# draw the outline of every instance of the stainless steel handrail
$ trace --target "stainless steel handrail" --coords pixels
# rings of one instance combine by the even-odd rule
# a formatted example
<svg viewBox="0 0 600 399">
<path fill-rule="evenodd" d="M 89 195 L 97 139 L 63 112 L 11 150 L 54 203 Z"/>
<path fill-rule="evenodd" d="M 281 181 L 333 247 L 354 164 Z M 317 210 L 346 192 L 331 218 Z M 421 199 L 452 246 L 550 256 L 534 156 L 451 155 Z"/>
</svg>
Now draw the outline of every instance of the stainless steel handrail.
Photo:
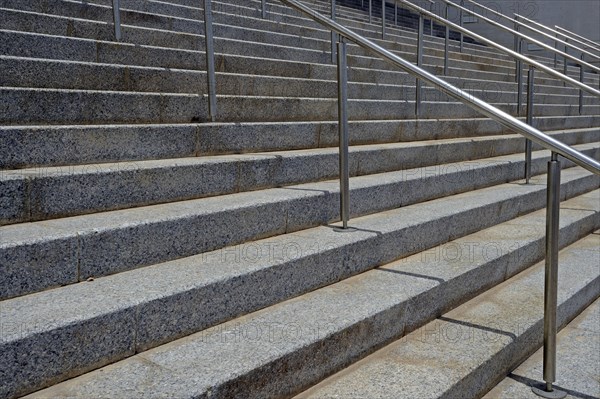
<svg viewBox="0 0 600 399">
<path fill-rule="evenodd" d="M 495 15 L 505 19 L 511 23 L 516 27 L 521 26 L 545 37 L 581 52 L 593 57 L 598 57 L 594 54 L 586 51 L 570 43 L 561 40 L 544 32 L 539 31 L 539 30 L 529 26 L 524 23 L 499 12 L 481 4 L 473 0 L 465 0 L 482 9 L 487 11 Z M 536 24 L 544 28 L 548 28 L 546 26 L 530 20 L 526 18 L 519 15 L 519 17 Z"/>
<path fill-rule="evenodd" d="M 577 47 L 571 45 L 557 38 L 558 35 L 562 36 L 567 37 L 565 34 L 558 32 L 558 31 L 538 22 L 517 13 L 513 14 L 519 19 L 526 21 L 528 23 L 536 26 L 554 34 L 556 36 L 548 35 L 552 40 L 556 42 L 565 43 L 571 47 L 577 49 Z M 598 52 L 600 51 L 600 49 L 589 45 L 575 38 L 569 37 L 568 39 L 578 43 L 586 48 L 594 50 Z M 600 55 L 591 54 L 596 58 L 600 58 Z"/>
<path fill-rule="evenodd" d="M 555 25 L 556 30 L 561 31 L 561 35 L 565 36 L 565 34 L 570 36 L 567 37 L 574 39 L 576 38 L 582 41 L 584 41 L 588 43 L 588 45 L 592 46 L 598 50 L 600 51 L 600 43 L 594 41 L 563 28 L 559 26 Z"/>
<path fill-rule="evenodd" d="M 564 58 L 569 59 L 578 64 L 584 65 L 590 69 L 600 72 L 600 68 L 586 62 L 570 54 L 561 51 L 551 46 L 516 30 L 507 27 L 495 21 L 465 7 L 463 7 L 449 0 L 441 0 L 458 9 L 468 13 L 490 24 L 514 35 L 515 36 L 528 41 L 551 52 L 555 53 Z M 492 10 L 490 11 L 497 12 Z M 466 0 L 471 1 L 473 0 Z"/>
<path fill-rule="evenodd" d="M 347 97 L 347 82 L 346 45 L 345 40 L 349 40 L 366 49 L 421 80 L 425 81 L 445 93 L 518 133 L 552 151 L 548 165 L 547 186 L 546 247 L 546 271 L 544 304 L 544 379 L 546 383 L 546 389 L 535 392 L 543 396 L 563 394 L 552 387 L 556 377 L 557 294 L 558 257 L 559 241 L 560 182 L 561 164 L 558 158 L 559 154 L 597 175 L 600 175 L 600 163 L 576 150 L 564 144 L 497 108 L 465 92 L 432 74 L 394 54 L 351 30 L 322 15 L 296 0 L 280 0 L 285 4 L 305 14 L 318 23 L 327 27 L 341 37 L 338 46 L 338 119 L 340 155 L 340 215 L 343 223 L 341 231 L 348 231 L 349 207 L 348 136 Z M 533 81 L 533 64 L 530 68 L 530 81 Z"/>
<path fill-rule="evenodd" d="M 358 45 L 376 54 L 414 76 L 427 82 L 441 91 L 502 124 L 506 127 L 519 133 L 536 143 L 550 150 L 559 154 L 591 172 L 600 175 L 600 163 L 595 160 L 530 126 L 505 112 L 466 92 L 387 50 L 364 37 L 313 10 L 296 0 L 280 0 L 285 4 L 305 14 L 315 21 L 325 26 Z M 524 60 L 539 69 L 546 69 L 548 68 L 523 56 Z M 586 89 L 599 96 L 599 91 L 584 85 Z M 573 83 L 580 86 L 578 81 L 571 79 Z"/>
<path fill-rule="evenodd" d="M 493 41 L 471 31 L 457 24 L 438 16 L 433 13 L 413 4 L 406 0 L 397 0 L 415 11 L 422 13 L 432 19 L 441 24 L 445 24 L 451 28 L 471 37 L 476 40 L 499 50 L 512 57 L 534 67 L 539 70 L 543 71 L 549 75 L 574 86 L 597 97 L 600 97 L 600 91 L 549 67 L 539 62 L 529 58 L 519 53 L 505 47 Z M 454 6 L 457 4 L 449 2 Z"/>
<path fill-rule="evenodd" d="M 562 44 L 566 47 L 573 49 L 579 52 L 588 56 L 596 59 L 600 59 L 598 55 L 588 51 L 566 41 L 561 40 L 556 37 L 549 34 L 533 27 L 519 20 L 521 19 L 526 21 L 530 24 L 546 28 L 544 25 L 532 20 L 518 14 L 514 14 L 516 18 L 513 21 L 514 23 L 549 39 Z"/>
</svg>

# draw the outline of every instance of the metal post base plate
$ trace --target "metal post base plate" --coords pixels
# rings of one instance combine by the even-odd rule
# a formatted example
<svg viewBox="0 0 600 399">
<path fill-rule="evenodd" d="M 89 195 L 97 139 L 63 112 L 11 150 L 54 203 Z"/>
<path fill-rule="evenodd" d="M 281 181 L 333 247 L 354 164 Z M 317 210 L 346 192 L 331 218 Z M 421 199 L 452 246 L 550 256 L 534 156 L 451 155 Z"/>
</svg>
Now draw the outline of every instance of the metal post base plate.
<svg viewBox="0 0 600 399">
<path fill-rule="evenodd" d="M 533 387 L 532 390 L 535 394 L 544 398 L 553 399 L 561 399 L 566 397 L 567 393 L 566 392 L 555 389 L 551 391 L 547 391 L 541 388 L 535 387 Z"/>
<path fill-rule="evenodd" d="M 332 229 L 336 232 L 341 233 L 349 233 L 357 231 L 357 229 L 356 228 L 348 227 L 344 229 L 343 227 L 335 227 Z"/>
</svg>

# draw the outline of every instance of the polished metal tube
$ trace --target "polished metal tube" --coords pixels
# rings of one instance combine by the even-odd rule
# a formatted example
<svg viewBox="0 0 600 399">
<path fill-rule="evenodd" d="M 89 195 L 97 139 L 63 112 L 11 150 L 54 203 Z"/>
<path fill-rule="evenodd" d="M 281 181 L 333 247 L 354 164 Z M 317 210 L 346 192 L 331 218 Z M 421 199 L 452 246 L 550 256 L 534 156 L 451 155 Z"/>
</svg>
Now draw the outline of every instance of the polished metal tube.
<svg viewBox="0 0 600 399">
<path fill-rule="evenodd" d="M 339 39 L 337 52 L 338 66 L 338 117 L 339 139 L 339 160 L 340 182 L 340 214 L 344 229 L 348 228 L 349 212 L 349 165 L 348 161 L 349 153 L 349 140 L 348 125 L 347 102 L 347 52 L 346 43 L 343 42 L 343 38 Z"/>
<path fill-rule="evenodd" d="M 337 58 L 336 56 L 337 38 L 337 34 L 333 31 L 331 31 L 331 63 L 335 63 Z M 336 19 L 336 0 L 331 0 L 331 18 L 334 22 Z"/>
<path fill-rule="evenodd" d="M 120 0 L 113 0 L 112 5 L 113 3 L 113 11 L 114 31 L 115 39 L 116 41 L 120 41 L 122 37 L 121 25 L 120 10 Z"/>
<path fill-rule="evenodd" d="M 573 37 L 583 41 L 593 48 L 599 51 L 600 51 L 600 44 L 597 43 L 589 39 L 584 37 L 565 29 L 555 25 L 554 27 L 559 31 L 563 33 L 561 33 L 565 38 L 570 38 L 568 35 L 573 36 Z M 565 33 L 567 34 L 566 36 Z"/>
<path fill-rule="evenodd" d="M 583 113 L 583 102 L 584 98 L 583 96 L 583 92 L 580 88 L 579 93 L 579 114 L 582 115 Z M 579 65 L 580 69 L 580 80 L 583 84 L 584 82 L 585 74 L 584 70 L 584 66 L 581 64 Z M 583 53 L 581 56 L 582 61 L 583 61 L 585 56 Z"/>
<path fill-rule="evenodd" d="M 520 60 L 518 60 L 517 63 L 517 69 L 516 73 L 517 81 L 517 115 L 520 116 L 522 115 L 523 95 L 523 74 L 522 65 Z"/>
<path fill-rule="evenodd" d="M 382 39 L 385 39 L 386 29 L 386 9 L 385 0 L 382 0 Z"/>
<path fill-rule="evenodd" d="M 527 100 L 527 111 L 526 120 L 527 124 L 533 127 L 534 101 L 534 93 L 535 71 L 534 67 L 530 66 L 528 73 Z M 531 176 L 532 152 L 532 143 L 530 139 L 526 139 L 525 152 L 525 176 L 526 184 L 529 184 Z"/>
<path fill-rule="evenodd" d="M 555 38 L 559 42 L 568 45 L 572 49 L 588 56 L 596 59 L 600 59 L 600 56 L 586 50 L 571 43 L 578 40 L 572 38 L 569 43 L 567 40 L 570 39 L 565 35 L 565 41 Z M 547 33 L 534 28 L 528 25 L 523 22 L 519 22 L 523 27 L 548 39 L 552 39 L 554 37 Z M 538 26 L 550 31 L 555 32 L 550 28 L 537 22 L 517 14 L 514 14 L 529 24 Z"/>
<path fill-rule="evenodd" d="M 446 26 L 445 29 L 445 33 L 444 54 L 444 76 L 448 76 L 449 66 L 449 38 L 450 30 L 448 26 Z M 447 20 L 449 16 L 449 7 L 446 3 L 445 8 L 445 19 Z"/>
<path fill-rule="evenodd" d="M 516 36 L 514 38 L 514 51 L 520 54 L 522 53 L 522 44 L 521 39 Z M 522 62 L 518 59 L 515 59 L 515 81 L 518 82 L 518 74 L 521 67 L 520 62 Z M 514 26 L 515 30 L 519 31 L 518 30 L 518 26 L 515 18 Z"/>
<path fill-rule="evenodd" d="M 526 64 L 535 66 L 538 71 L 542 71 L 549 75 L 562 81 L 567 82 L 576 87 L 581 88 L 585 91 L 597 97 L 600 97 L 600 90 L 591 87 L 580 82 L 576 79 L 569 77 L 554 69 L 505 47 L 476 33 L 462 27 L 450 21 L 444 19 L 424 9 L 413 4 L 406 0 L 397 0 L 408 8 L 434 19 L 439 23 L 444 24 L 452 29 L 463 33 L 480 42 L 495 48 L 516 59 L 519 59 Z M 452 6 L 458 7 L 457 4 L 447 0 L 442 0 Z M 512 31 L 511 29 L 504 27 L 506 29 Z M 560 52 L 561 57 L 564 53 Z M 579 58 L 575 58 L 578 62 Z M 285 2 L 287 0 L 281 0 Z"/>
<path fill-rule="evenodd" d="M 424 18 L 420 13 L 419 18 L 418 32 L 417 55 L 417 66 L 420 67 L 422 66 L 423 52 L 423 46 L 424 24 Z M 422 93 L 422 89 L 421 80 L 417 78 L 416 83 L 415 106 L 415 114 L 418 118 L 420 116 L 421 108 Z"/>
<path fill-rule="evenodd" d="M 553 152 L 551 160 L 548 164 L 547 187 L 546 243 L 545 270 L 544 318 L 544 339 L 543 362 L 543 377 L 547 384 L 547 391 L 551 391 L 552 384 L 556 379 L 556 345 L 557 323 L 557 302 L 558 262 L 560 193 L 560 177 L 561 169 L 560 162 L 557 154 Z"/>
<path fill-rule="evenodd" d="M 462 28 L 464 24 L 464 15 L 462 9 L 459 9 L 459 26 Z M 464 49 L 464 36 L 462 30 L 460 33 L 460 52 L 462 53 Z M 461 6 L 464 6 L 464 0 L 461 0 L 460 3 Z"/>
<path fill-rule="evenodd" d="M 209 106 L 209 117 L 212 122 L 216 121 L 217 111 L 216 86 L 214 50 L 212 18 L 211 0 L 204 0 L 205 37 L 206 62 L 207 72 L 207 82 Z"/>
<path fill-rule="evenodd" d="M 336 22 L 331 20 L 297 0 L 281 0 L 281 2 L 301 12 L 313 20 L 343 36 L 363 48 L 368 50 L 413 76 L 418 77 L 443 93 L 458 100 L 464 104 L 499 123 L 503 126 L 518 133 L 549 150 L 556 152 L 596 175 L 600 175 L 600 163 L 592 158 L 534 128 L 496 107 L 459 88 L 387 50 L 361 35 Z M 528 63 L 539 69 L 536 61 L 529 60 Z M 448 22 L 453 30 L 456 24 Z"/>
<path fill-rule="evenodd" d="M 554 52 L 555 50 L 552 46 L 525 34 L 505 26 L 500 23 L 493 20 L 459 5 L 449 0 L 441 0 L 447 3 L 451 4 L 455 7 L 459 7 L 468 13 L 489 24 L 519 37 L 527 41 L 549 51 Z M 559 55 L 565 56 L 575 62 L 579 62 L 579 59 L 565 52 L 558 52 Z M 584 65 L 589 68 L 600 72 L 600 68 L 588 63 Z M 496 14 L 510 19 L 510 18 L 491 10 Z M 481 4 L 475 3 L 476 4 L 481 7 Z M 520 22 L 516 21 L 519 25 Z M 406 1 L 402 0 L 402 1 L 406 3 Z"/>
</svg>

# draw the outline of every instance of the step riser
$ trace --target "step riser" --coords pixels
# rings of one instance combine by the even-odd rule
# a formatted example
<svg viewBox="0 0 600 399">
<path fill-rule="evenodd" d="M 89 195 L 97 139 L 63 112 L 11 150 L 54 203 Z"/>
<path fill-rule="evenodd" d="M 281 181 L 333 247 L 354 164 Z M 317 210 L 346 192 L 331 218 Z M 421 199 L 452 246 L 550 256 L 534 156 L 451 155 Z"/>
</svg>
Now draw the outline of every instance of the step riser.
<svg viewBox="0 0 600 399">
<path fill-rule="evenodd" d="M 133 222 L 126 228 L 118 226 L 90 231 L 80 227 L 75 235 L 51 229 L 43 241 L 26 244 L 32 237 L 5 243 L 0 249 L 0 257 L 8 267 L 1 279 L 4 295 L 12 297 L 58 285 L 64 285 L 97 277 L 213 250 L 249 241 L 326 224 L 339 219 L 338 186 L 336 182 L 323 186 L 327 189 L 302 195 L 291 192 L 286 199 L 244 203 L 224 209 L 219 198 L 214 198 L 216 210 L 197 210 L 186 204 L 185 212 L 176 218 L 150 223 Z M 522 178 L 524 164 L 515 162 L 486 165 L 491 170 L 467 170 L 446 169 L 433 173 L 424 169 L 424 177 L 414 172 L 382 186 L 351 188 L 351 216 L 355 217 L 437 198 Z M 564 192 L 573 195 L 597 188 L 600 182 L 598 178 L 590 176 L 569 185 Z M 533 164 L 534 173 L 544 173 L 546 162 L 538 161 Z M 533 210 L 543 205 L 532 199 L 528 209 Z M 231 229 L 239 224 L 239 220 L 244 220 L 244 228 Z M 423 190 L 423 178 L 432 182 Z M 248 193 L 245 197 L 253 198 L 256 194 Z M 375 194 L 379 199 L 375 204 L 372 199 Z M 197 231 L 197 235 L 190 235 L 189 231 Z M 496 219 L 492 218 L 484 223 L 491 223 Z M 120 251 L 127 246 L 129 251 Z"/>
<path fill-rule="evenodd" d="M 336 151 L 298 158 L 282 155 L 268 155 L 241 157 L 236 161 L 205 163 L 187 166 L 166 166 L 149 169 L 133 163 L 124 163 L 103 169 L 99 164 L 76 169 L 68 167 L 51 170 L 34 170 L 7 172 L 2 174 L 0 202 L 4 205 L 0 211 L 0 225 L 35 221 L 131 207 L 191 199 L 331 179 L 335 179 L 338 174 L 338 156 Z M 350 175 L 356 176 L 480 159 L 493 155 L 497 156 L 523 152 L 523 138 L 513 138 L 508 140 L 447 144 L 442 147 L 438 145 L 383 150 L 353 151 L 350 156 Z M 581 144 L 575 140 L 583 138 L 562 133 L 553 137 L 569 145 Z M 600 139 L 598 132 L 590 132 L 583 142 L 594 142 Z M 80 193 L 75 201 L 71 199 L 73 192 Z M 535 170 L 543 171 L 542 161 Z M 599 149 L 591 154 L 597 157 L 600 153 Z M 508 180 L 520 177 L 511 174 Z M 436 151 L 437 157 L 427 156 Z"/>
<path fill-rule="evenodd" d="M 220 300 L 206 302 L 206 298 L 215 299 L 200 289 L 188 294 L 135 305 L 134 309 L 123 309 L 105 317 L 82 321 L 71 325 L 50 337 L 43 336 L 29 337 L 28 348 L 42 347 L 52 338 L 56 351 L 51 352 L 31 349 L 30 353 L 43 354 L 44 358 L 28 364 L 51 364 L 53 369 L 24 370 L 15 363 L 15 370 L 8 370 L 15 375 L 25 372 L 39 376 L 40 386 L 10 387 L 20 394 L 66 379 L 64 375 L 73 376 L 108 363 L 158 345 L 160 341 L 144 341 L 151 338 L 156 339 L 156 331 L 174 336 L 161 338 L 165 342 L 221 322 L 239 315 L 340 280 L 387 262 L 402 251 L 388 252 L 409 236 L 404 231 L 366 239 L 355 246 L 364 247 L 365 252 L 343 247 L 316 255 L 319 261 L 304 259 L 288 267 L 310 271 L 326 263 L 329 269 L 340 271 L 313 279 L 303 279 L 291 284 L 283 283 L 281 275 L 289 272 L 284 265 L 281 270 L 262 273 L 230 288 L 231 298 L 243 298 L 249 284 L 269 283 L 272 288 L 269 292 L 277 297 L 256 299 L 259 303 L 239 302 L 240 308 L 228 314 Z M 320 330 L 313 345 L 299 348 L 267 365 L 255 369 L 251 375 L 246 374 L 225 382 L 212 392 L 217 397 L 236 397 L 240 386 L 245 387 L 244 396 L 254 397 L 287 396 L 303 389 L 383 345 L 430 320 L 446 310 L 471 298 L 481 290 L 507 279 L 543 257 L 544 240 L 542 236 L 526 243 L 515 241 L 515 246 L 507 246 L 504 255 L 488 260 L 476 269 L 478 285 L 472 285 L 472 274 L 440 284 L 423 295 L 401 303 L 375 316 L 356 322 L 343 330 L 334 330 L 331 335 L 324 336 Z M 590 212 L 562 226 L 560 246 L 565 246 L 597 228 L 598 220 Z M 192 303 L 199 303 L 198 309 L 223 309 L 220 320 L 214 319 L 216 312 L 204 314 L 194 313 L 194 317 L 185 319 L 188 325 L 183 326 L 178 314 L 184 301 L 188 310 Z M 73 335 L 84 333 L 87 340 L 81 354 L 57 349 L 70 345 Z M 102 340 L 96 340 L 94 335 L 85 333 L 99 328 L 102 323 L 122 327 L 122 331 L 100 329 L 106 334 Z M 279 368 L 277 387 L 255 382 L 263 380 L 255 376 L 270 375 Z M 430 238 L 418 243 L 420 251 L 442 243 Z M 144 323 L 135 327 L 131 321 L 133 311 L 144 317 Z M 69 362 L 52 361 L 53 353 L 69 354 Z M 20 340 L 16 340 L 5 353 L 13 352 L 18 358 Z M 434 237 L 426 234 L 435 226 L 419 227 L 420 237 Z M 371 253 L 363 259 L 353 256 L 347 261 L 342 254 L 350 251 L 353 255 Z M 163 329 L 169 325 L 176 325 L 179 331 Z M 316 327 L 326 329 L 331 327 L 317 323 Z M 73 367 L 71 371 L 63 369 L 67 363 Z M 314 364 L 305 362 L 307 358 L 315 359 Z M 109 343 L 106 336 L 118 338 Z M 137 348 L 132 341 L 132 336 L 136 336 Z M 486 216 L 495 211 L 484 210 Z M 115 347 L 114 342 L 124 346 Z"/>
<path fill-rule="evenodd" d="M 5 76 L 4 85 L 8 87 L 24 87 L 149 92 L 184 93 L 207 93 L 206 73 L 198 71 L 170 71 L 102 65 L 89 65 L 76 63 L 45 62 L 12 58 L 0 61 L 0 75 Z M 226 95 L 337 98 L 337 81 L 322 81 L 292 80 L 283 78 L 256 76 L 236 76 L 228 74 L 218 74 L 216 78 L 218 94 Z M 409 100 L 415 96 L 414 78 L 401 74 L 394 86 L 349 83 L 348 98 L 358 99 Z M 499 85 L 490 82 L 480 89 L 470 82 L 461 82 L 460 86 L 473 95 L 488 102 L 516 102 L 516 93 L 501 91 Z M 535 104 L 579 104 L 579 96 L 550 95 L 545 94 L 545 86 L 536 93 Z M 424 101 L 449 101 L 450 97 L 433 88 L 425 87 L 422 93 Z M 585 96 L 584 104 L 589 105 L 598 104 L 598 99 Z"/>
<path fill-rule="evenodd" d="M 203 96 L 188 95 L 120 93 L 78 91 L 72 92 L 18 89 L 0 89 L 5 105 L 0 111 L 0 123 L 9 125 L 58 124 L 80 124 L 83 120 L 88 124 L 115 123 L 195 123 L 209 120 L 207 99 Z M 338 111 L 337 99 L 257 97 L 220 97 L 218 99 L 218 121 L 223 122 L 275 122 L 336 120 Z M 349 100 L 348 105 L 349 120 L 389 120 L 403 118 L 415 118 L 415 108 L 411 101 L 397 101 L 384 103 L 371 100 Z M 420 118 L 462 118 L 481 117 L 480 113 L 462 104 L 442 102 L 422 102 Z M 534 116 L 579 116 L 579 107 L 575 105 L 547 105 L 534 108 Z M 583 115 L 600 115 L 600 105 L 584 106 Z M 499 108 L 512 115 L 516 115 L 515 105 L 494 104 Z"/>
<path fill-rule="evenodd" d="M 4 11 L 0 11 L 6 21 L 2 28 L 9 30 L 22 30 L 49 35 L 57 35 L 108 41 L 114 40 L 111 27 L 106 24 L 50 17 L 39 14 L 32 14 Z M 256 30 L 257 26 L 250 26 L 251 30 L 235 26 L 216 23 L 214 27 L 214 34 L 217 39 L 217 51 L 221 51 L 219 37 L 225 38 L 294 47 L 327 52 L 332 48 L 329 40 L 308 39 L 304 32 L 297 33 L 285 31 L 278 35 L 272 31 L 267 26 L 265 30 Z M 195 50 L 200 50 L 204 48 L 203 37 L 160 30 L 146 30 L 128 26 L 123 26 L 124 42 L 172 48 Z M 482 59 L 477 62 L 469 62 L 451 59 L 451 67 L 457 69 L 471 69 L 477 71 L 488 71 L 511 75 L 514 71 L 514 65 L 502 65 L 489 59 Z M 388 46 L 389 49 L 399 51 L 402 57 L 415 61 L 416 46 Z M 424 57 L 424 64 L 441 66 L 443 62 L 443 53 L 432 56 L 431 52 L 427 52 Z M 352 45 L 349 53 L 366 56 L 370 54 Z M 230 45 L 222 48 L 226 52 L 239 53 L 240 50 Z"/>
<path fill-rule="evenodd" d="M 59 166 L 72 164 L 176 158 L 209 155 L 333 147 L 338 145 L 338 124 L 331 122 L 310 123 L 206 125 L 174 125 L 107 127 L 97 126 L 18 128 L 6 127 L 0 130 L 0 169 L 12 169 L 41 166 Z M 482 136 L 509 133 L 501 126 L 490 120 L 473 119 L 469 120 L 413 120 L 380 122 L 351 122 L 349 134 L 352 145 Z M 543 131 L 559 129 L 577 129 L 600 124 L 598 116 L 580 117 L 545 117 L 536 120 L 536 126 Z"/>
</svg>

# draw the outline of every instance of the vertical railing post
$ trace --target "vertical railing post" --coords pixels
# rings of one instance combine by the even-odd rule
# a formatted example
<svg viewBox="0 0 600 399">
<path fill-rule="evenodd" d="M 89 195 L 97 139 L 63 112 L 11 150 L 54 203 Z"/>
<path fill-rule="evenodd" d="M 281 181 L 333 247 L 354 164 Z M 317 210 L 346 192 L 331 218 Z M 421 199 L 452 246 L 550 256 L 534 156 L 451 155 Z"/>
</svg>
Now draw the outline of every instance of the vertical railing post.
<svg viewBox="0 0 600 399">
<path fill-rule="evenodd" d="M 213 32 L 212 19 L 211 0 L 204 0 L 205 38 L 205 42 L 207 74 L 207 82 L 209 105 L 209 117 L 212 122 L 216 121 L 217 111 L 216 86 L 215 70 L 214 49 Z"/>
<path fill-rule="evenodd" d="M 515 78 L 518 83 L 519 81 L 519 74 L 521 70 L 522 72 L 522 67 L 521 60 L 516 58 L 515 63 Z M 521 38 L 517 36 L 515 36 L 516 41 L 515 44 L 515 52 L 522 54 L 522 50 L 523 42 Z M 515 29 L 518 33 L 520 31 L 520 27 L 517 23 L 517 17 L 515 17 L 515 21 L 514 26 Z"/>
<path fill-rule="evenodd" d="M 558 66 L 558 55 L 556 51 L 554 54 L 554 68 L 557 68 Z M 554 47 L 557 52 L 558 50 L 558 32 L 557 34 L 556 32 L 555 37 L 557 40 L 554 41 Z"/>
<path fill-rule="evenodd" d="M 120 41 L 122 37 L 121 29 L 120 8 L 120 0 L 113 0 L 112 5 L 113 3 L 113 11 L 114 31 L 115 39 L 116 41 Z"/>
<path fill-rule="evenodd" d="M 369 23 L 372 23 L 372 0 L 369 0 Z"/>
<path fill-rule="evenodd" d="M 344 229 L 348 228 L 349 212 L 349 165 L 348 161 L 349 155 L 349 142 L 348 125 L 347 102 L 347 52 L 346 44 L 343 37 L 340 37 L 337 50 L 338 78 L 338 118 L 339 140 L 339 162 L 340 184 L 340 214 Z"/>
<path fill-rule="evenodd" d="M 534 92 L 535 70 L 533 66 L 530 66 L 528 73 L 527 100 L 527 108 L 526 123 L 533 127 L 534 101 Z M 525 148 L 525 176 L 526 184 L 529 184 L 531 176 L 532 152 L 532 143 L 530 139 L 526 139 Z"/>
<path fill-rule="evenodd" d="M 395 5 L 394 12 L 394 18 L 395 24 L 397 27 L 398 23 L 398 6 L 396 2 L 394 2 L 394 7 Z"/>
<path fill-rule="evenodd" d="M 448 26 L 446 24 L 445 30 L 445 34 L 444 55 L 444 76 L 447 76 L 449 71 L 449 36 L 450 30 Z M 448 20 L 449 18 L 449 7 L 447 3 L 445 5 L 445 19 Z"/>
<path fill-rule="evenodd" d="M 336 49 L 337 35 L 335 32 L 331 31 L 331 62 L 334 63 L 336 62 Z M 336 0 L 331 0 L 331 18 L 334 22 L 336 19 Z"/>
<path fill-rule="evenodd" d="M 558 154 L 553 152 L 548 164 L 547 187 L 546 237 L 545 276 L 544 305 L 544 339 L 543 362 L 543 378 L 546 383 L 545 389 L 533 388 L 534 393 L 549 398 L 564 398 L 566 393 L 553 389 L 553 384 L 556 379 L 556 345 L 557 323 L 557 303 L 559 232 L 560 188 L 560 179 L 561 167 Z"/>
<path fill-rule="evenodd" d="M 424 24 L 424 18 L 420 13 L 419 18 L 417 45 L 417 66 L 422 67 L 423 51 L 423 46 Z M 417 78 L 416 81 L 415 107 L 415 114 L 418 118 L 421 112 L 422 90 L 421 80 Z"/>
<path fill-rule="evenodd" d="M 382 0 L 382 39 L 385 39 L 386 29 L 386 5 L 385 0 Z"/>
<path fill-rule="evenodd" d="M 583 115 L 583 99 L 584 101 L 583 93 L 584 95 L 583 90 L 579 89 L 579 115 Z M 580 82 L 583 83 L 584 81 L 584 68 L 583 64 L 579 64 L 580 70 Z M 582 52 L 581 56 L 581 60 L 585 62 L 585 56 Z"/>
<path fill-rule="evenodd" d="M 522 62 L 519 60 L 517 60 L 517 69 L 516 73 L 517 87 L 517 116 L 521 116 L 522 114 L 522 107 L 523 103 L 522 99 L 523 95 L 523 77 Z"/>
<path fill-rule="evenodd" d="M 262 18 L 265 19 L 266 19 L 267 14 L 266 7 L 266 0 L 262 0 L 262 5 L 261 3 L 262 9 Z"/>
<path fill-rule="evenodd" d="M 564 75 L 568 75 L 568 66 L 567 59 L 565 56 L 563 60 L 564 61 L 563 68 L 563 73 Z M 564 49 L 564 53 L 567 54 L 568 54 L 568 47 L 565 43 Z M 564 40 L 566 44 L 568 42 L 568 38 L 564 37 L 566 38 Z M 564 82 L 564 85 L 566 85 L 566 82 Z"/>
<path fill-rule="evenodd" d="M 463 27 L 464 23 L 464 14 L 462 9 L 459 9 L 459 23 L 460 27 Z M 460 34 L 460 52 L 462 53 L 464 49 L 464 36 L 462 32 Z M 464 0 L 461 0 L 460 4 L 462 8 L 463 6 L 464 8 Z"/>
</svg>

